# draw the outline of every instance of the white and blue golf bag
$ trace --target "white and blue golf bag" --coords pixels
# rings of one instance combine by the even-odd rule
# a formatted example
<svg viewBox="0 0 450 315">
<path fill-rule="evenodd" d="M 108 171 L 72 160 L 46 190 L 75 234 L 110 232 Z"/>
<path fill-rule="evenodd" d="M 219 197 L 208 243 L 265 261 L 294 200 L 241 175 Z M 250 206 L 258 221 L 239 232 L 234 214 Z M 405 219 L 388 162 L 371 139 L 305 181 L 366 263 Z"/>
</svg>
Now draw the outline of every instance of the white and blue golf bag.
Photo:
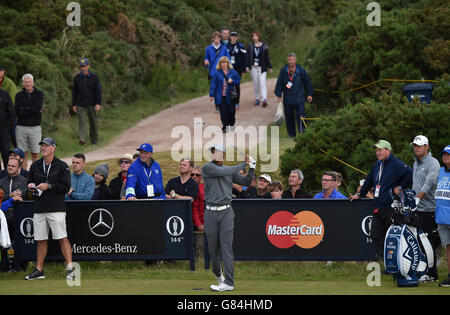
<svg viewBox="0 0 450 315">
<path fill-rule="evenodd" d="M 394 200 L 392 207 L 396 210 L 394 216 L 393 223 L 388 230 L 385 238 L 384 255 L 385 268 L 388 273 L 393 274 L 394 279 L 399 287 L 410 287 L 418 285 L 421 278 L 428 273 L 428 269 L 433 267 L 434 263 L 433 258 L 434 252 L 426 234 L 420 229 L 416 227 L 418 222 L 417 217 L 414 212 L 417 208 L 414 198 L 415 192 L 411 190 L 405 190 L 400 200 Z"/>
</svg>

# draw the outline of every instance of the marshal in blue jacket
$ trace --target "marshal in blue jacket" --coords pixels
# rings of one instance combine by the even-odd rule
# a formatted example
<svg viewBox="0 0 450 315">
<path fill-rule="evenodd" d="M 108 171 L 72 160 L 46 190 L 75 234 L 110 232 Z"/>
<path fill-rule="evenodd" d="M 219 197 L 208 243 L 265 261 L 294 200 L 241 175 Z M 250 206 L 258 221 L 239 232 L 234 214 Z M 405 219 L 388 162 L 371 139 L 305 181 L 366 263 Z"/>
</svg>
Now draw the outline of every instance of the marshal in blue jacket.
<svg viewBox="0 0 450 315">
<path fill-rule="evenodd" d="M 132 197 L 136 197 L 138 199 L 147 199 L 147 185 L 153 185 L 155 195 L 154 199 L 166 199 L 164 190 L 162 172 L 159 164 L 151 158 L 151 164 L 150 168 L 146 163 L 144 163 L 138 158 L 130 167 L 127 174 L 126 189 L 126 198 Z"/>
<path fill-rule="evenodd" d="M 305 96 L 312 96 L 314 92 L 312 84 L 309 76 L 304 68 L 297 64 L 292 80 L 292 84 L 291 88 L 287 88 L 288 83 L 291 79 L 289 75 L 289 66 L 287 65 L 281 69 L 276 84 L 275 90 L 274 92 L 277 97 L 283 97 L 283 104 L 287 106 L 297 106 L 305 103 Z"/>
<path fill-rule="evenodd" d="M 222 89 L 223 87 L 223 81 L 225 77 L 223 70 L 218 70 L 213 77 L 210 85 L 210 89 L 209 96 L 214 97 L 216 106 L 223 103 Z M 235 70 L 231 68 L 228 72 L 227 78 L 233 80 L 233 84 L 227 84 L 226 104 L 231 104 L 230 97 L 230 89 L 235 88 L 239 84 L 240 80 L 240 76 Z"/>
<path fill-rule="evenodd" d="M 374 198 L 374 205 L 376 209 L 390 208 L 393 201 L 393 189 L 400 185 L 403 189 L 408 188 L 412 185 L 412 169 L 407 165 L 391 153 L 388 159 L 385 160 L 383 164 L 379 159 L 372 167 L 358 195 L 364 197 L 373 186 L 374 190 L 376 185 L 380 185 L 379 197 Z M 378 180 L 379 176 L 380 166 L 382 163 L 383 167 L 380 180 Z"/>
</svg>

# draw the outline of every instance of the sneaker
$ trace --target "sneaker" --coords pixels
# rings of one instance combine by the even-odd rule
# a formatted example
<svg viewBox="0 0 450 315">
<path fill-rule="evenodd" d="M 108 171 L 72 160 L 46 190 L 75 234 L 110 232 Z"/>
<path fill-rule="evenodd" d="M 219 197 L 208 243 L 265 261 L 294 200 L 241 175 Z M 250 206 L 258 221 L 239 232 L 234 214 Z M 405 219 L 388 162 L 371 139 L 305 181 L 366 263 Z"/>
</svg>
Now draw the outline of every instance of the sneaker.
<svg viewBox="0 0 450 315">
<path fill-rule="evenodd" d="M 223 292 L 224 291 L 230 291 L 234 290 L 234 286 L 227 285 L 227 284 L 223 282 L 218 285 L 211 285 L 210 288 L 213 291 Z"/>
<path fill-rule="evenodd" d="M 439 287 L 450 287 L 450 276 L 448 276 L 445 280 L 440 283 L 439 282 Z"/>
<path fill-rule="evenodd" d="M 72 269 L 68 269 L 66 272 L 66 279 L 69 280 L 75 280 L 75 272 L 73 268 Z"/>
<path fill-rule="evenodd" d="M 265 107 L 268 105 L 267 100 L 264 99 L 263 102 L 262 106 Z"/>
<path fill-rule="evenodd" d="M 261 100 L 257 99 L 254 104 L 254 106 L 259 106 L 260 105 L 260 101 Z"/>
<path fill-rule="evenodd" d="M 85 146 L 86 141 L 82 139 L 79 139 L 79 144 L 83 146 L 84 144 Z"/>
<path fill-rule="evenodd" d="M 218 106 L 215 106 L 215 112 L 216 114 L 220 113 L 220 110 Z"/>
<path fill-rule="evenodd" d="M 30 280 L 41 279 L 45 279 L 45 276 L 43 271 L 38 271 L 40 270 L 36 269 L 31 274 L 25 277 L 25 280 Z"/>
</svg>

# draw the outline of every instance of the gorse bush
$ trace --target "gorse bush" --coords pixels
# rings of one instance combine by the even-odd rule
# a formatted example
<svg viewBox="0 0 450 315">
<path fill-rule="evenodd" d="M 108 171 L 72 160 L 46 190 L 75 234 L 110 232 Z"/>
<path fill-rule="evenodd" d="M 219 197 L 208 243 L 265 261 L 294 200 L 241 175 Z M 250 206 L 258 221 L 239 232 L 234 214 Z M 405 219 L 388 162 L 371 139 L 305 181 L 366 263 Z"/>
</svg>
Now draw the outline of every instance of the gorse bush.
<svg viewBox="0 0 450 315">
<path fill-rule="evenodd" d="M 367 1 L 358 1 L 353 4 L 353 8 L 338 16 L 330 29 L 318 35 L 320 43 L 311 50 L 310 54 L 311 62 L 310 67 L 315 87 L 327 90 L 335 90 L 346 91 L 377 80 L 390 78 L 419 80 L 423 78 L 428 79 L 436 79 L 449 71 L 450 53 L 448 47 L 450 24 L 448 17 L 450 10 L 448 2 L 439 0 L 427 1 L 393 1 L 381 2 L 381 26 L 368 26 L 365 19 L 369 13 L 366 9 Z M 316 100 L 320 102 L 322 107 L 326 109 L 337 104 L 342 106 L 350 102 L 360 101 L 365 97 L 376 94 L 378 88 L 382 87 L 387 89 L 391 87 L 391 83 L 383 83 L 352 93 L 344 93 L 336 94 L 326 93 L 320 94 Z"/>
<path fill-rule="evenodd" d="M 450 122 L 448 113 L 450 109 L 448 103 L 439 103 L 425 104 L 415 101 L 410 103 L 401 94 L 393 93 L 391 95 L 385 94 L 376 99 L 367 99 L 355 104 L 348 104 L 332 115 L 322 115 L 319 120 L 309 123 L 305 133 L 297 136 L 295 147 L 287 150 L 281 157 L 281 174 L 287 177 L 292 169 L 299 168 L 304 172 L 305 176 L 304 186 L 313 191 L 321 191 L 321 176 L 324 171 L 333 170 L 342 172 L 345 182 L 343 191 L 348 194 L 355 192 L 359 182 L 365 175 L 333 159 L 330 154 L 338 158 L 364 172 L 368 173 L 376 158 L 373 146 L 379 139 L 384 139 L 390 142 L 393 148 L 392 153 L 412 167 L 414 155 L 410 143 L 416 135 L 422 134 L 428 137 L 432 154 L 439 159 L 439 153 L 450 141 L 448 130 Z M 327 151 L 330 155 L 324 154 L 319 148 Z"/>
<path fill-rule="evenodd" d="M 25 73 L 32 73 L 35 78 L 36 86 L 46 94 L 43 121 L 44 135 L 49 131 L 56 132 L 58 128 L 58 120 L 67 118 L 70 114 L 72 77 L 79 71 L 78 60 L 84 56 L 90 60 L 91 68 L 100 78 L 103 94 L 103 104 L 105 109 L 116 106 L 129 106 L 139 98 L 166 101 L 182 93 L 197 93 L 207 90 L 206 70 L 203 66 L 204 49 L 211 41 L 211 33 L 225 25 L 239 31 L 243 42 L 249 42 L 251 31 L 258 30 L 264 35 L 264 39 L 270 45 L 282 42 L 286 29 L 294 32 L 307 23 L 312 23 L 312 12 L 308 8 L 308 1 L 281 0 L 271 1 L 244 0 L 240 1 L 168 0 L 83 0 L 77 1 L 81 7 L 81 27 L 68 27 L 66 23 L 68 0 L 5 0 L 0 3 L 0 63 L 7 69 L 7 75 L 19 85 L 21 76 Z"/>
</svg>

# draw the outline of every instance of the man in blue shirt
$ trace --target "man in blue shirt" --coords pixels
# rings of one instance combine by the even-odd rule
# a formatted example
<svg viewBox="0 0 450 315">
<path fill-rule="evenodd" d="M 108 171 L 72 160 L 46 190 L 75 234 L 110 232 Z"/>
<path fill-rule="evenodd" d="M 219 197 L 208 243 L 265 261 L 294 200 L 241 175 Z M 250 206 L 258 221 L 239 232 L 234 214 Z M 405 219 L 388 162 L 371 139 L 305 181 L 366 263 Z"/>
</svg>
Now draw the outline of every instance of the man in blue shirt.
<svg viewBox="0 0 450 315">
<path fill-rule="evenodd" d="M 153 147 L 148 143 L 143 143 L 137 150 L 139 153 L 139 158 L 132 164 L 128 170 L 126 185 L 126 200 L 147 199 L 166 199 L 163 183 L 162 171 L 159 164 L 152 158 L 153 152 Z"/>
<path fill-rule="evenodd" d="M 347 197 L 335 189 L 336 187 L 336 176 L 335 172 L 327 171 L 329 172 L 324 172 L 322 176 L 322 192 L 319 193 L 314 196 L 314 199 L 347 199 Z"/>
<path fill-rule="evenodd" d="M 72 161 L 72 166 L 73 172 L 71 175 L 71 187 L 69 191 L 65 196 L 65 200 L 91 200 L 94 192 L 95 186 L 95 182 L 93 177 L 85 172 L 84 169 L 86 163 L 86 159 L 84 154 L 78 153 L 73 156 Z"/>
</svg>

